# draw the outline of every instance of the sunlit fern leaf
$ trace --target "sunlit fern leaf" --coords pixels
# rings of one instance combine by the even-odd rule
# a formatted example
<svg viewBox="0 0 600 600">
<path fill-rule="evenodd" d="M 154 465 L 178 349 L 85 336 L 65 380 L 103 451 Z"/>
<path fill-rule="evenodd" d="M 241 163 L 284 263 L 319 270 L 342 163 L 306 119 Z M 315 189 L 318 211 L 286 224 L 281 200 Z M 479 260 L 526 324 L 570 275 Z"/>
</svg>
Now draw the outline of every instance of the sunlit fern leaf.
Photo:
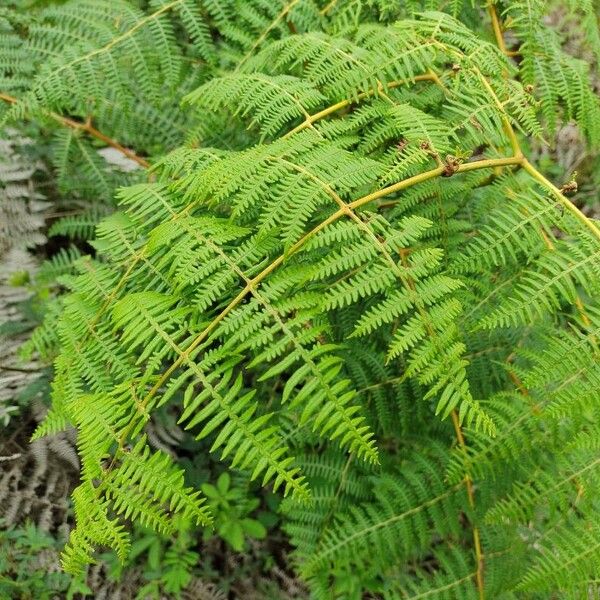
<svg viewBox="0 0 600 600">
<path fill-rule="evenodd" d="M 81 524 L 85 524 L 85 529 L 76 529 L 71 532 L 69 542 L 63 553 L 62 560 L 62 566 L 65 571 L 71 573 L 77 573 L 93 560 L 94 546 L 103 545 L 115 548 L 123 559 L 127 556 L 130 544 L 128 535 L 122 526 L 113 519 L 108 519 L 106 503 L 99 503 L 93 485 L 88 482 L 83 482 L 73 493 L 76 516 Z"/>
<path fill-rule="evenodd" d="M 160 362 L 168 355 L 179 357 L 187 373 L 202 385 L 202 391 L 194 396 L 193 387 L 182 417 L 189 427 L 205 422 L 199 436 L 204 437 L 222 425 L 220 432 L 212 446 L 213 451 L 220 448 L 222 457 L 232 454 L 232 465 L 253 470 L 253 478 L 262 475 L 264 483 L 274 478 L 276 488 L 284 484 L 286 493 L 291 491 L 306 496 L 307 492 L 297 468 L 293 468 L 293 457 L 285 456 L 286 448 L 280 447 L 275 433 L 277 428 L 266 426 L 271 415 L 265 414 L 252 418 L 257 409 L 257 403 L 253 400 L 254 392 L 250 391 L 240 394 L 243 382 L 239 376 L 228 386 L 232 374 L 230 368 L 225 371 L 221 380 L 213 381 L 219 370 L 205 371 L 202 362 L 194 362 L 195 355 L 184 349 L 190 344 L 186 340 L 186 332 L 182 325 L 190 310 L 175 307 L 176 298 L 149 292 L 125 296 L 113 309 L 114 324 L 123 330 L 121 341 L 127 345 L 129 351 L 136 349 L 142 350 L 137 363 L 147 362 L 146 373 L 141 380 L 147 380 Z M 146 411 L 151 408 L 147 401 L 142 402 Z M 228 358 L 226 353 L 221 360 Z"/>
<path fill-rule="evenodd" d="M 222 56 L 227 58 L 230 64 L 236 69 L 243 67 L 251 58 L 254 54 L 270 41 L 288 36 L 294 30 L 304 31 L 308 29 L 318 28 L 320 21 L 320 15 L 316 3 L 311 0 L 279 0 L 272 2 L 265 0 L 257 0 L 250 3 L 244 0 L 235 0 L 227 2 L 219 2 L 223 5 L 228 4 L 230 19 L 219 21 L 219 28 L 228 42 L 221 47 Z M 214 0 L 206 4 L 213 5 L 218 3 Z"/>
<path fill-rule="evenodd" d="M 282 126 L 301 118 L 308 118 L 310 112 L 324 102 L 325 98 L 317 89 L 298 79 L 283 75 L 273 77 L 261 74 L 238 74 L 213 79 L 184 98 L 184 102 L 194 105 L 201 109 L 209 109 L 215 111 L 224 108 L 231 108 L 234 113 L 244 117 L 249 114 L 253 116 L 248 127 L 258 124 L 263 137 L 271 137 L 282 129 Z"/>
<path fill-rule="evenodd" d="M 355 96 L 360 92 L 380 89 L 385 90 L 385 84 L 392 81 L 410 78 L 422 72 L 418 69 L 432 59 L 433 51 L 414 31 L 405 35 L 394 48 L 394 57 L 377 52 L 378 46 L 371 50 L 346 39 L 327 36 L 319 33 L 311 33 L 291 37 L 271 45 L 249 62 L 247 70 L 262 68 L 275 72 L 284 72 L 297 66 L 301 69 L 303 76 L 313 85 L 323 90 L 328 97 L 338 99 Z M 402 57 L 402 50 L 410 51 L 411 57 L 419 61 L 415 67 L 411 60 Z M 382 28 L 377 30 L 381 38 L 391 32 Z M 369 39 L 374 32 L 365 33 L 364 39 Z"/>
</svg>

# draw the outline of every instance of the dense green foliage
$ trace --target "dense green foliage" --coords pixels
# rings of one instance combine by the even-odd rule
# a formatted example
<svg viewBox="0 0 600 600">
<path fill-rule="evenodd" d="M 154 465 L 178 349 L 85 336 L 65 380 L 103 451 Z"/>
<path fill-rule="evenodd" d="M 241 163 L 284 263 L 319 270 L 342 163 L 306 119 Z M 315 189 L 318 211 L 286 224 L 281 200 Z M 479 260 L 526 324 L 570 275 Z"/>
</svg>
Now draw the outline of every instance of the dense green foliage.
<svg viewBox="0 0 600 600">
<path fill-rule="evenodd" d="M 6 101 L 4 123 L 14 128 L 25 119 L 34 138 L 50 126 L 54 140 L 43 152 L 55 168 L 57 190 L 82 206 L 78 215 L 56 220 L 49 233 L 77 242 L 45 266 L 46 318 L 24 350 L 53 364 L 52 405 L 34 440 L 75 425 L 82 477 L 73 495 L 76 523 L 62 557 L 65 571 L 79 575 L 107 546 L 125 563 L 131 554 L 130 522 L 167 537 L 197 526 L 213 527 L 233 549 L 242 550 L 248 538 L 264 539 L 270 522 L 252 517 L 260 502 L 249 496 L 253 480 L 284 497 L 277 511 L 293 549 L 293 565 L 314 598 L 586 598 L 598 593 L 600 550 L 598 518 L 600 409 L 600 224 L 567 197 L 579 184 L 570 172 L 557 187 L 534 165 L 533 152 L 553 142 L 564 123 L 574 122 L 587 148 L 590 171 L 600 144 L 600 102 L 592 86 L 600 45 L 594 1 L 566 3 L 590 60 L 570 55 L 561 32 L 543 21 L 551 5 L 543 1 L 483 3 L 450 2 L 199 0 L 75 0 L 25 12 L 22 2 L 0 9 L 0 88 Z M 199 487 L 185 463 L 149 442 L 151 427 L 168 413 L 197 440 L 193 451 L 223 461 L 229 470 Z M 96 150 L 104 144 L 128 158 L 127 169 L 108 163 Z M 185 543 L 181 561 L 198 559 Z M 247 485 L 232 488 L 229 471 Z"/>
</svg>

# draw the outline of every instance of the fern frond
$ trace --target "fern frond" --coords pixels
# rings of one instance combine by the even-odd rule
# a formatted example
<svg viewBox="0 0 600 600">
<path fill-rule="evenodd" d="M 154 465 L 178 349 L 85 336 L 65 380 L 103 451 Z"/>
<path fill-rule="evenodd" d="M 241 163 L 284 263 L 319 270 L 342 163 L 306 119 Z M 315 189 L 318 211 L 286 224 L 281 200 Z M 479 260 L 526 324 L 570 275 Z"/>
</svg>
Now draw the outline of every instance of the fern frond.
<svg viewBox="0 0 600 600">
<path fill-rule="evenodd" d="M 516 590 L 527 590 L 535 586 L 539 589 L 549 589 L 556 588 L 568 591 L 584 592 L 588 587 L 588 581 L 598 570 L 599 550 L 597 523 L 584 521 L 568 523 L 556 531 L 541 549 L 539 559 L 527 572 Z"/>
<path fill-rule="evenodd" d="M 517 278 L 510 299 L 498 301 L 499 306 L 482 319 L 481 325 L 488 328 L 520 324 L 543 317 L 547 314 L 553 314 L 562 306 L 576 303 L 578 288 L 593 296 L 598 294 L 597 282 L 599 275 L 598 269 L 600 252 L 595 243 L 585 239 L 578 243 L 558 242 L 553 249 L 542 254 L 537 262 L 536 269 L 527 271 Z"/>
<path fill-rule="evenodd" d="M 597 508 L 599 277 L 600 231 L 590 208 L 565 196 L 575 185 L 556 186 L 530 161 L 558 124 L 573 119 L 593 147 L 599 135 L 589 66 L 571 55 L 558 34 L 542 29 L 546 3 L 513 1 L 487 5 L 495 35 L 482 31 L 482 7 L 471 3 L 285 0 L 153 0 L 149 3 L 73 0 L 18 19 L 8 9 L 0 12 L 0 77 L 20 100 L 8 95 L 8 118 L 28 116 L 62 128 L 48 152 L 60 193 L 74 196 L 82 215 L 54 223 L 51 233 L 88 236 L 97 216 L 111 212 L 96 224 L 91 257 L 59 254 L 39 280 L 52 291 L 69 290 L 51 308 L 29 347 L 54 362 L 53 407 L 35 437 L 75 424 L 82 463 L 82 483 L 75 495 L 76 526 L 64 558 L 68 570 L 80 571 L 100 546 L 110 546 L 123 559 L 128 553 L 127 521 L 139 522 L 170 536 L 176 520 L 208 525 L 211 518 L 199 493 L 185 484 L 183 471 L 164 453 L 151 451 L 145 431 L 166 411 L 199 453 L 282 495 L 282 526 L 295 548 L 292 561 L 316 598 L 455 598 L 576 596 L 598 569 L 592 522 Z M 126 156 L 132 146 L 137 166 L 153 163 L 147 182 L 142 170 L 112 163 L 101 144 Z M 586 38 L 594 44 L 590 2 L 584 2 Z M 25 55 L 34 68 L 17 65 Z"/>
<path fill-rule="evenodd" d="M 225 107 L 235 107 L 235 113 L 243 117 L 251 113 L 252 119 L 249 125 L 258 124 L 263 137 L 270 137 L 281 131 L 282 127 L 301 117 L 308 118 L 310 112 L 324 102 L 325 98 L 319 91 L 303 81 L 289 76 L 270 76 L 258 74 L 236 74 L 211 80 L 184 98 L 184 102 L 194 105 L 201 109 L 216 111 Z"/>
<path fill-rule="evenodd" d="M 447 488 L 439 478 L 431 462 L 419 457 L 411 468 L 400 474 L 398 479 L 390 477 L 375 482 L 375 502 L 350 508 L 345 520 L 332 525 L 312 555 L 307 557 L 302 569 L 307 576 L 312 577 L 321 569 L 325 569 L 330 561 L 334 561 L 338 567 L 348 571 L 354 567 L 368 572 L 371 564 L 392 564 L 401 555 L 408 555 L 418 552 L 418 548 L 427 543 L 430 533 L 430 518 L 435 518 L 438 527 L 444 527 L 443 531 L 448 533 L 456 529 L 455 505 L 458 488 Z M 426 500 L 422 494 L 426 489 L 427 493 Z"/>
</svg>

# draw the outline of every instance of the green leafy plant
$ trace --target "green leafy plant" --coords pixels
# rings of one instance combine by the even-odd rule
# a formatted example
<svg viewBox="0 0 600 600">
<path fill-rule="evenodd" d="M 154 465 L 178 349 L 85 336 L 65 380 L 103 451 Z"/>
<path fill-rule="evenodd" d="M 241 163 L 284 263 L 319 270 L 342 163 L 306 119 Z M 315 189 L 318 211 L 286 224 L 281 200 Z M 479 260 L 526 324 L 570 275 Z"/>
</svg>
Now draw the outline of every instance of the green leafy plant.
<svg viewBox="0 0 600 600">
<path fill-rule="evenodd" d="M 18 598 L 22 599 L 37 598 L 48 600 L 55 598 L 57 593 L 63 593 L 65 598 L 72 599 L 76 594 L 89 592 L 87 586 L 80 580 L 60 571 L 58 564 L 58 552 L 62 543 L 49 534 L 29 523 L 19 528 L 3 528 L 0 532 L 0 595 L 4 598 Z"/>
<path fill-rule="evenodd" d="M 235 551 L 243 551 L 246 537 L 258 539 L 264 539 L 268 533 L 262 522 L 248 515 L 259 506 L 260 502 L 259 498 L 252 498 L 247 496 L 242 489 L 231 486 L 231 477 L 225 472 L 219 476 L 215 485 L 206 483 L 201 486 L 202 491 L 207 498 L 215 521 L 215 527 L 217 534 L 225 540 Z"/>
<path fill-rule="evenodd" d="M 141 567 L 143 580 L 147 582 L 137 590 L 136 597 L 141 599 L 152 598 L 160 599 L 165 593 L 174 598 L 181 598 L 181 592 L 191 583 L 193 567 L 199 563 L 199 554 L 193 550 L 194 540 L 187 528 L 185 523 L 181 522 L 175 525 L 177 533 L 173 536 L 167 537 L 160 535 L 149 529 L 139 528 L 137 532 L 125 565 L 115 559 L 115 555 L 107 554 L 103 557 L 107 563 L 110 578 L 119 581 L 125 568 L 130 568 L 134 565 Z"/>
<path fill-rule="evenodd" d="M 237 551 L 247 537 L 264 538 L 265 527 L 248 515 L 258 506 L 225 475 L 196 489 L 175 457 L 150 445 L 148 431 L 161 411 L 170 410 L 205 452 L 281 496 L 282 526 L 294 548 L 294 565 L 315 598 L 581 598 L 597 592 L 600 552 L 597 540 L 600 229 L 598 222 L 569 198 L 579 186 L 569 173 L 556 185 L 536 166 L 530 147 L 549 142 L 563 122 L 574 122 L 592 156 L 600 144 L 600 103 L 592 88 L 590 64 L 567 53 L 560 36 L 542 24 L 548 2 L 461 3 L 293 0 L 281 3 L 173 0 L 139 8 L 132 3 L 74 2 L 40 12 L 41 26 L 6 8 L 3 13 L 7 120 L 34 118 L 52 122 L 73 140 L 106 144 L 148 170 L 148 179 L 118 190 L 119 209 L 98 223 L 92 251 L 59 280 L 67 290 L 30 345 L 54 360 L 52 407 L 33 439 L 72 425 L 77 428 L 82 481 L 73 494 L 76 524 L 62 558 L 66 571 L 79 574 L 106 545 L 124 562 L 133 550 L 127 527 L 132 520 L 165 536 L 175 535 L 180 525 L 213 527 Z M 570 14 L 583 8 L 580 31 L 592 54 L 600 55 L 594 1 L 566 3 Z M 186 546 L 170 589 L 178 594 L 195 553 Z M 104 185 L 107 199 L 115 183 L 102 178 L 93 158 L 87 179 Z M 72 179 L 68 159 L 56 161 L 68 187 Z M 54 156 L 69 157 L 64 140 Z M 52 56 L 34 77 L 30 70 Z"/>
</svg>

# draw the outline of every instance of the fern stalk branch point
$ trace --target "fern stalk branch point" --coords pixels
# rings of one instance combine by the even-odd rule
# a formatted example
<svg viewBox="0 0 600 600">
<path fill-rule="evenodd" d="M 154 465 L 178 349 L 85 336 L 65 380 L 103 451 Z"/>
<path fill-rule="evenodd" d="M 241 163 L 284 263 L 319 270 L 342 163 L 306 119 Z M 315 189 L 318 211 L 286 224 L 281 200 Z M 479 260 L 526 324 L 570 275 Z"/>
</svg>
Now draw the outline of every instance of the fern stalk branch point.
<svg viewBox="0 0 600 600">
<path fill-rule="evenodd" d="M 359 207 L 394 193 L 443 175 L 446 167 L 438 167 L 408 178 L 386 187 L 382 188 L 349 203 L 348 206 L 353 209 Z M 481 169 L 492 168 L 507 166 L 520 165 L 522 159 L 518 156 L 513 157 L 484 159 L 460 164 L 456 169 L 455 174 L 468 172 Z"/>
</svg>

